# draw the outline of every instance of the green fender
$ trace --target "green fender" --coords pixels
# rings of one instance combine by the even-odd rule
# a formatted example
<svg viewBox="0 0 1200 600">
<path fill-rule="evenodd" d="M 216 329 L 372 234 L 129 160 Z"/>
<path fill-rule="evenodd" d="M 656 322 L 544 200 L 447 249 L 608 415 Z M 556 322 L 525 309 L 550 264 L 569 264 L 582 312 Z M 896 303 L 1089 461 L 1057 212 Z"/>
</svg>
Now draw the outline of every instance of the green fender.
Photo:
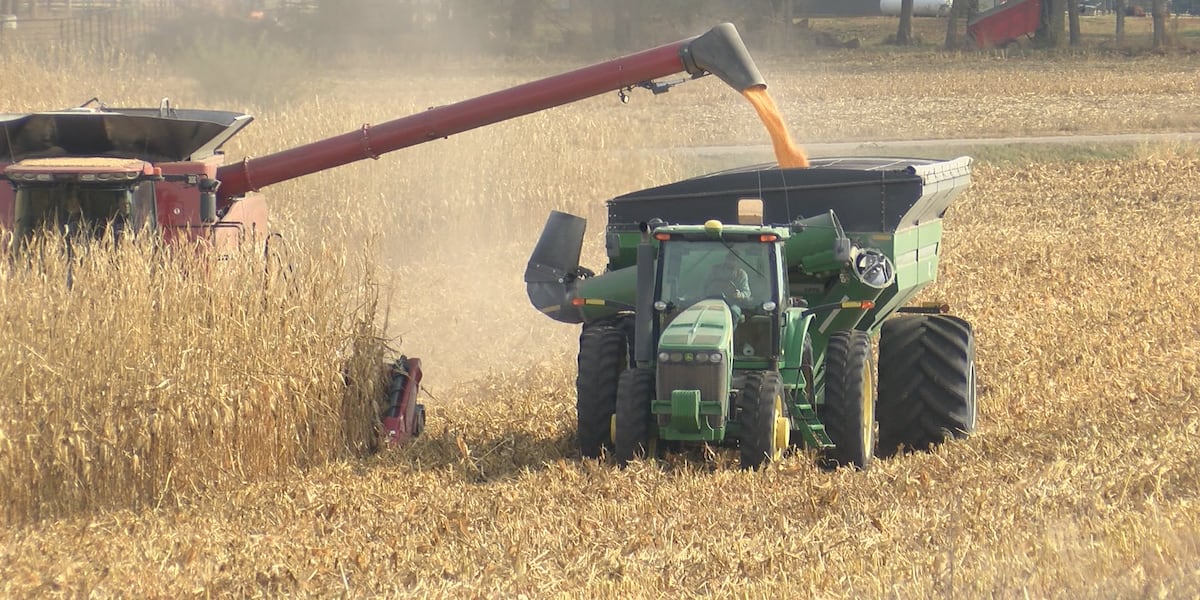
<svg viewBox="0 0 1200 600">
<path fill-rule="evenodd" d="M 804 308 L 789 308 L 785 311 L 784 319 L 780 366 L 785 384 L 790 388 L 803 385 L 799 372 L 803 354 L 803 349 L 809 326 L 813 319 L 813 315 L 804 315 Z"/>
</svg>

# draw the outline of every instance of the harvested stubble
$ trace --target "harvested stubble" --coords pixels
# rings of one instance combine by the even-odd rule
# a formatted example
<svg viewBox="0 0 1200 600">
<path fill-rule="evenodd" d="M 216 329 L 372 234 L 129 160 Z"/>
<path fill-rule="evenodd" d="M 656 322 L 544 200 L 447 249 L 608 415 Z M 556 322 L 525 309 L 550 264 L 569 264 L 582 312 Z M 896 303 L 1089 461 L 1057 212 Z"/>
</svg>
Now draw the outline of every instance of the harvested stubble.
<svg viewBox="0 0 1200 600">
<path fill-rule="evenodd" d="M 429 434 L 410 449 L 358 463 L 341 462 L 282 481 L 257 480 L 230 494 L 203 494 L 184 510 L 64 520 L 5 533 L 0 593 L 55 589 L 65 593 L 203 594 L 512 595 L 517 593 L 652 596 L 810 594 L 820 597 L 1032 596 L 1041 597 L 1188 597 L 1200 591 L 1200 409 L 1196 407 L 1199 310 L 1188 294 L 1200 277 L 1193 257 L 1198 249 L 1200 157 L 1164 149 L 1127 162 L 1092 162 L 977 168 L 974 187 L 949 214 L 943 276 L 935 291 L 978 327 L 981 422 L 978 436 L 931 453 L 878 462 L 871 472 L 820 473 L 803 454 L 765 473 L 738 473 L 728 452 L 675 458 L 660 466 L 638 463 L 626 471 L 570 458 L 572 420 L 571 355 L 524 369 L 508 369 L 448 391 L 431 409 Z"/>
<path fill-rule="evenodd" d="M 0 278 L 0 347 L 5 359 L 0 364 L 0 511 L 8 525 L 107 508 L 144 508 L 175 505 L 178 497 L 364 453 L 374 436 L 372 420 L 384 351 L 375 328 L 373 288 L 350 277 L 343 261 L 327 255 L 317 261 L 300 259 L 287 270 L 264 270 L 263 258 L 248 253 L 223 259 L 183 246 L 156 247 L 147 238 L 115 247 L 74 248 L 75 262 L 67 260 L 62 237 L 36 242 Z M 346 387 L 344 372 L 357 383 Z"/>
</svg>

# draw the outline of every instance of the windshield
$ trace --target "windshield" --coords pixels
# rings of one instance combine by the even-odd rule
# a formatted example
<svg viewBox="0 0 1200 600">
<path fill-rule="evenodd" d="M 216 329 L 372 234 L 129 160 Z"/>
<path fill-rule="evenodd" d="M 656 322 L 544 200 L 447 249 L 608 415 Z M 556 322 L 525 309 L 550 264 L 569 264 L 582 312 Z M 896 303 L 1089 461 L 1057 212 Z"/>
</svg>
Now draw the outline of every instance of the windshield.
<svg viewBox="0 0 1200 600">
<path fill-rule="evenodd" d="M 56 231 L 72 237 L 101 238 L 110 230 L 118 237 L 154 222 L 154 194 L 151 182 L 144 182 L 134 187 L 104 187 L 74 183 L 55 185 L 27 186 L 17 189 L 14 224 L 18 241 L 42 231 Z"/>
<path fill-rule="evenodd" d="M 660 299 L 680 307 L 708 298 L 718 298 L 740 306 L 757 306 L 776 297 L 769 275 L 772 244 L 755 242 L 729 242 L 715 241 L 688 241 L 664 242 L 662 252 L 662 271 Z"/>
</svg>

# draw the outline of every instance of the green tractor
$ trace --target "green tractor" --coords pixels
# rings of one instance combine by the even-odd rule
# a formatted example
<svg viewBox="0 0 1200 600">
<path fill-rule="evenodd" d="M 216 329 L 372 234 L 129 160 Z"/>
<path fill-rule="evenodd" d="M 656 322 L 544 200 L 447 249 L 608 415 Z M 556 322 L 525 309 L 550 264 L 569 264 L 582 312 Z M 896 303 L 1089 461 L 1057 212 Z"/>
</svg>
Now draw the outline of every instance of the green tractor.
<svg viewBox="0 0 1200 600">
<path fill-rule="evenodd" d="M 944 307 L 909 306 L 916 294 L 936 279 L 944 212 L 956 195 L 970 183 L 970 158 L 945 160 L 863 158 L 817 159 L 809 169 L 748 168 L 714 174 L 628 194 L 608 201 L 607 271 L 599 275 L 578 265 L 586 222 L 566 213 L 552 212 L 524 275 L 532 305 L 556 320 L 582 324 L 577 379 L 578 441 L 583 457 L 598 457 L 608 450 L 620 464 L 656 453 L 667 444 L 704 443 L 738 446 L 742 467 L 754 468 L 779 459 L 791 444 L 818 449 L 823 465 L 867 468 L 875 457 L 928 447 L 970 434 L 976 421 L 973 332 L 967 321 L 945 314 Z M 879 336 L 878 370 L 872 345 Z"/>
</svg>

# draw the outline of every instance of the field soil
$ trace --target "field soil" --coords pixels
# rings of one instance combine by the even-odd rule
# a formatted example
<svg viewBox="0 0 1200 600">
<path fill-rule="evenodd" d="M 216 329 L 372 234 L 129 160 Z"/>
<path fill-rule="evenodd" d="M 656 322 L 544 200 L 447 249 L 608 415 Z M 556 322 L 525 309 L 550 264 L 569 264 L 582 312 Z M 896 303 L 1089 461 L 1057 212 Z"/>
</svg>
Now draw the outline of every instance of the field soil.
<svg viewBox="0 0 1200 600">
<path fill-rule="evenodd" d="M 158 507 L 88 507 L 54 518 L 11 522 L 0 530 L 0 596 L 90 596 L 722 597 L 915 598 L 925 597 L 1190 598 L 1200 595 L 1200 314 L 1193 296 L 1200 282 L 1200 152 L 1191 140 L 1037 149 L 960 148 L 976 157 L 972 186 L 946 213 L 939 279 L 920 299 L 945 301 L 977 331 L 980 420 L 977 435 L 928 452 L 877 461 L 868 472 L 819 470 L 811 453 L 798 452 L 761 473 L 738 470 L 736 450 L 705 449 L 624 468 L 580 459 L 574 445 L 575 328 L 548 320 L 528 305 L 520 277 L 548 210 L 566 210 L 591 218 L 584 265 L 602 267 L 604 200 L 625 192 L 739 164 L 741 156 L 696 157 L 687 148 L 766 144 L 766 135 L 747 103 L 711 77 L 655 97 L 635 93 L 631 104 L 597 98 L 274 187 L 274 211 L 300 251 L 322 257 L 371 256 L 371 275 L 381 291 L 380 319 L 393 347 L 426 360 L 428 431 L 409 448 L 269 473 L 247 472 L 210 487 L 176 490 Z M 796 140 L 809 142 L 1200 132 L 1199 57 L 1094 55 L 847 55 L 762 57 L 759 64 Z M 231 159 L 268 152 L 557 72 L 566 64 L 460 68 L 450 76 L 409 64 L 312 75 L 312 94 L 288 104 L 257 107 L 258 121 L 228 147 Z M 158 102 L 133 82 L 97 81 L 81 69 L 73 81 L 82 91 L 63 91 L 61 70 L 20 66 L 29 94 L 7 99 L 8 113 L 57 107 L 100 92 L 114 106 Z M 193 81 L 179 79 L 181 103 L 200 103 Z M 26 418 L 9 411 L 0 434 Z M 0 452 L 15 443 L 0 435 Z"/>
</svg>

